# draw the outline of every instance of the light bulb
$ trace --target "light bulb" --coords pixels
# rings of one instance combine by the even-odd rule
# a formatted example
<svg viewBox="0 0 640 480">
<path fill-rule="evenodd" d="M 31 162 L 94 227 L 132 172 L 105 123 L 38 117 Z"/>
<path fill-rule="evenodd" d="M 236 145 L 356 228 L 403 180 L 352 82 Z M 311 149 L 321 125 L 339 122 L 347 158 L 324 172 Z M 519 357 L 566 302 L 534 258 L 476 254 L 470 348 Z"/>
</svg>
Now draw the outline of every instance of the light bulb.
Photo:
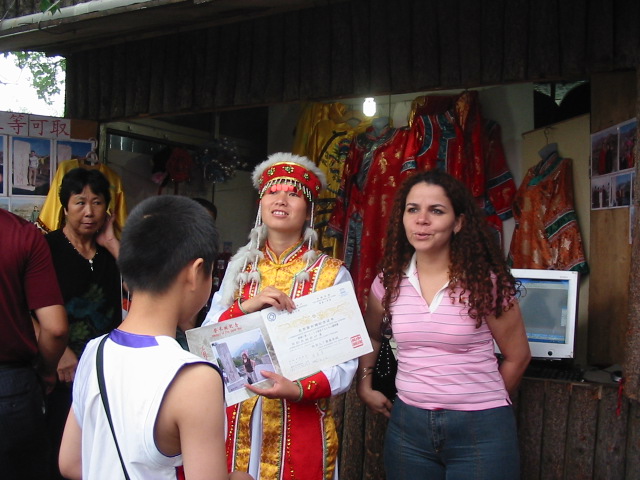
<svg viewBox="0 0 640 480">
<path fill-rule="evenodd" d="M 375 115 L 376 113 L 376 103 L 373 97 L 367 97 L 369 98 L 365 98 L 363 105 L 363 112 L 365 116 L 371 117 Z"/>
</svg>

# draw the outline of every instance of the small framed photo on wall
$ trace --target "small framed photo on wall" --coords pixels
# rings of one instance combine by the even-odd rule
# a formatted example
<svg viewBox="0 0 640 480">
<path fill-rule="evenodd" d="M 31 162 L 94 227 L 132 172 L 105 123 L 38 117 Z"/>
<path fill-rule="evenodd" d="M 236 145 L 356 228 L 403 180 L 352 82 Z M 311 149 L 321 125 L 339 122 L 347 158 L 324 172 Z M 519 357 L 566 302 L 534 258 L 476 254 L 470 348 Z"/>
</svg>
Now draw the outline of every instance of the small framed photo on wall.
<svg viewBox="0 0 640 480">
<path fill-rule="evenodd" d="M 591 176 L 594 177 L 605 175 L 618 171 L 618 127 L 614 126 L 591 135 Z"/>
<path fill-rule="evenodd" d="M 631 204 L 631 200 L 633 184 L 632 172 L 628 172 L 612 176 L 612 188 L 611 207 L 629 207 Z"/>
<path fill-rule="evenodd" d="M 86 140 L 58 140 L 56 143 L 56 155 L 57 165 L 67 160 L 76 159 L 82 164 L 86 163 L 90 165 L 96 164 L 98 159 L 96 152 L 97 145 L 96 141 Z"/>
<path fill-rule="evenodd" d="M 634 118 L 619 125 L 619 133 L 618 162 L 620 170 L 632 169 L 634 166 L 634 150 L 636 143 L 637 120 Z"/>
<path fill-rule="evenodd" d="M 603 176 L 601 177 L 592 177 L 591 182 L 591 207 L 593 210 L 597 209 L 610 208 L 611 188 L 611 176 Z"/>
<path fill-rule="evenodd" d="M 46 196 L 50 187 L 51 179 L 51 162 L 52 140 L 41 138 L 19 137 L 11 137 L 11 154 L 12 158 L 11 179 L 11 195 L 39 195 Z"/>
<path fill-rule="evenodd" d="M 36 223 L 38 217 L 41 209 L 44 203 L 45 198 L 36 196 L 21 196 L 11 198 L 11 206 L 10 211 L 15 214 L 33 223 Z"/>
</svg>

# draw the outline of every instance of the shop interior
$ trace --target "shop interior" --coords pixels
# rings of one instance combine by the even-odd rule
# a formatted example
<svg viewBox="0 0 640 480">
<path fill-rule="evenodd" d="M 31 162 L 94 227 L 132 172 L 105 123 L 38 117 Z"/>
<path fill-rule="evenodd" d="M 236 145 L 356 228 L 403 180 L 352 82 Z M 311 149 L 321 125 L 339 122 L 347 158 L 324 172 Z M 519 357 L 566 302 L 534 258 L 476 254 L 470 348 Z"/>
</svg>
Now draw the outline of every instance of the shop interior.
<svg viewBox="0 0 640 480">
<path fill-rule="evenodd" d="M 625 419 L 631 418 L 635 403 L 620 401 L 618 372 L 624 360 L 625 336 L 628 305 L 627 290 L 631 260 L 630 207 L 594 208 L 592 146 L 598 134 L 634 117 L 635 71 L 591 77 L 590 81 L 555 86 L 521 83 L 476 89 L 483 117 L 501 126 L 501 143 L 509 170 L 517 188 L 529 170 L 541 162 L 541 153 L 553 146 L 563 158 L 572 158 L 574 207 L 590 272 L 580 280 L 574 350 L 569 363 L 587 371 L 582 381 L 555 382 L 541 377 L 526 377 L 516 400 L 522 439 L 524 462 L 537 462 L 539 451 L 552 444 L 541 440 L 543 420 L 544 431 L 559 430 L 568 439 L 578 438 L 572 428 L 590 428 L 589 441 L 595 441 L 600 418 L 615 423 L 611 441 L 604 446 L 626 441 Z M 74 138 L 87 140 L 97 134 L 99 140 L 98 157 L 122 182 L 128 211 L 147 196 L 173 193 L 212 200 L 218 209 L 218 225 L 222 233 L 222 248 L 230 254 L 244 244 L 255 217 L 257 197 L 250 180 L 251 167 L 274 151 L 291 151 L 296 135 L 297 125 L 307 104 L 286 103 L 259 107 L 104 123 L 72 121 Z M 412 101 L 424 95 L 460 95 L 464 90 L 376 96 L 377 117 L 389 119 L 395 129 L 407 125 Z M 184 150 L 191 161 L 190 168 L 181 170 L 179 182 L 163 175 L 162 161 L 167 159 L 167 150 Z M 344 408 L 343 422 L 352 421 L 350 415 L 364 415 L 357 402 L 348 395 L 340 400 L 336 408 Z M 354 447 L 352 442 L 366 443 L 374 457 L 381 447 L 378 443 L 349 434 L 343 439 L 345 452 Z M 502 240 L 505 254 L 509 251 L 515 225 L 512 218 L 503 220 Z M 336 98 L 325 103 L 341 103 L 353 110 L 361 110 L 365 98 Z M 366 429 L 381 430 L 384 424 L 362 416 Z M 577 105 L 560 112 L 563 99 L 578 96 Z M 203 168 L 202 158 L 207 156 L 214 170 Z M 527 442 L 537 442 L 537 450 L 530 450 Z M 350 425 L 348 432 L 356 432 L 361 427 Z M 616 406 L 624 412 L 622 418 L 616 414 Z M 581 417 L 582 412 L 590 412 L 588 420 Z M 567 443 L 566 454 L 574 449 Z M 212 158 L 225 161 L 211 162 Z"/>
<path fill-rule="evenodd" d="M 170 116 L 147 117 L 100 124 L 96 129 L 98 136 L 98 158 L 121 179 L 128 211 L 147 196 L 173 193 L 210 200 L 218 207 L 217 223 L 222 233 L 221 248 L 229 255 L 245 244 L 255 218 L 257 197 L 250 179 L 252 168 L 270 153 L 292 150 L 300 120 L 305 108 L 317 102 L 281 104 Z M 509 172 L 518 188 L 528 170 L 540 162 L 542 150 L 554 144 L 560 156 L 573 160 L 574 206 L 587 262 L 591 264 L 593 251 L 591 244 L 592 228 L 591 138 L 593 130 L 590 114 L 591 82 L 584 79 L 565 83 L 517 83 L 475 89 L 483 118 L 500 126 L 500 141 Z M 407 127 L 412 113 L 412 101 L 422 97 L 460 95 L 467 90 L 450 90 L 374 96 L 376 112 L 367 118 L 363 112 L 365 97 L 324 100 L 324 105 L 342 105 L 346 110 L 357 112 L 361 118 L 384 119 L 395 129 Z M 589 353 L 600 343 L 589 339 L 591 275 L 581 275 L 574 347 L 569 363 L 585 369 L 619 367 L 623 360 L 621 355 L 606 355 Z M 500 240 L 506 257 L 510 250 L 515 222 L 510 214 L 502 220 Z M 180 150 L 187 161 L 178 179 L 167 173 L 167 160 L 174 150 Z M 600 350 L 612 350 L 606 346 Z"/>
<path fill-rule="evenodd" d="M 593 145 L 600 134 L 638 117 L 636 3 L 626 1 L 546 4 L 531 2 L 447 2 L 437 5 L 426 2 L 319 2 L 316 9 L 259 22 L 238 6 L 255 2 L 231 2 L 241 28 L 234 28 L 230 16 L 207 31 L 205 43 L 197 29 L 205 27 L 192 16 L 176 28 L 174 14 L 157 39 L 141 28 L 143 19 L 159 18 L 142 9 L 129 21 L 106 22 L 99 16 L 86 23 L 90 38 L 82 37 L 82 22 L 60 28 L 55 37 L 38 22 L 32 46 L 86 42 L 80 51 L 69 49 L 75 76 L 70 76 L 68 109 L 75 125 L 87 122 L 74 139 L 100 138 L 99 158 L 122 179 L 129 209 L 146 196 L 172 192 L 215 201 L 224 248 L 232 252 L 244 243 L 255 216 L 255 192 L 249 180 L 251 165 L 273 152 L 291 150 L 304 104 L 270 102 L 305 99 L 328 103 L 341 102 L 354 109 L 361 108 L 365 98 L 332 97 L 333 93 L 404 92 L 375 96 L 379 114 L 393 119 L 394 128 L 406 125 L 410 102 L 421 95 L 457 94 L 464 91 L 411 91 L 422 88 L 465 86 L 478 91 L 483 116 L 498 123 L 508 167 L 517 187 L 531 167 L 540 163 L 540 152 L 554 143 L 560 156 L 572 159 L 574 206 L 590 273 L 581 277 L 573 362 L 598 374 L 580 381 L 525 377 L 514 400 L 524 478 L 633 478 L 640 469 L 638 382 L 640 355 L 638 328 L 637 255 L 640 232 L 631 232 L 633 205 L 606 204 L 600 190 L 614 174 L 599 175 L 594 185 Z M 386 422 L 366 412 L 353 391 L 334 399 L 332 407 L 340 430 L 341 478 L 381 478 L 381 452 Z M 197 163 L 207 145 L 235 158 L 233 168 L 213 172 L 195 169 L 184 180 L 164 184 L 153 163 L 161 163 L 166 147 L 184 148 Z M 506 254 L 515 228 L 513 218 L 503 221 L 503 246 Z M 130 26 L 132 30 L 105 40 L 100 29 Z M 286 61 L 300 51 L 317 51 L 317 56 L 303 56 L 304 68 Z M 226 1 L 189 4 L 190 8 L 224 8 Z M 7 201 L 7 158 L 1 207 Z M 552 84 L 510 83 L 554 79 Z M 178 73 L 196 81 L 180 83 Z M 330 41 L 325 30 L 330 22 L 333 26 Z M 266 2 L 292 7 L 296 2 Z M 359 52 L 363 55 L 343 57 L 343 52 Z M 119 121 L 99 124 L 99 118 Z M 625 378 L 616 375 L 622 366 Z M 581 89 L 563 88 L 587 84 Z"/>
<path fill-rule="evenodd" d="M 218 209 L 218 225 L 222 233 L 222 244 L 225 251 L 232 252 L 244 244 L 255 217 L 257 197 L 250 181 L 252 167 L 272 152 L 292 150 L 297 123 L 305 105 L 291 103 L 235 110 L 101 124 L 101 158 L 121 176 L 129 210 L 147 196 L 162 193 L 175 193 L 212 200 Z M 585 250 L 589 252 L 590 216 L 589 143 L 589 81 L 578 81 L 569 83 L 538 84 L 526 83 L 483 88 L 478 91 L 483 117 L 497 123 L 501 128 L 501 139 L 509 169 L 518 187 L 527 170 L 541 160 L 537 152 L 548 144 L 557 143 L 560 155 L 573 158 L 575 205 Z M 388 118 L 393 128 L 407 127 L 413 99 L 425 95 L 455 95 L 463 90 L 436 92 L 422 92 L 374 97 L 376 111 L 373 118 Z M 167 180 L 160 186 L 153 177 L 156 161 L 173 148 L 185 148 L 194 160 L 186 180 L 178 182 Z M 587 365 L 587 349 L 589 277 L 585 276 L 581 281 L 574 356 L 573 361 L 579 365 Z M 232 166 L 216 178 L 197 160 L 206 153 L 207 145 L 215 145 L 221 139 L 229 140 L 236 155 L 236 160 L 225 160 Z M 509 251 L 515 221 L 510 218 L 504 220 L 502 244 L 506 255 Z M 343 103 L 350 110 L 362 111 L 365 98 L 335 99 L 327 103 Z"/>
</svg>

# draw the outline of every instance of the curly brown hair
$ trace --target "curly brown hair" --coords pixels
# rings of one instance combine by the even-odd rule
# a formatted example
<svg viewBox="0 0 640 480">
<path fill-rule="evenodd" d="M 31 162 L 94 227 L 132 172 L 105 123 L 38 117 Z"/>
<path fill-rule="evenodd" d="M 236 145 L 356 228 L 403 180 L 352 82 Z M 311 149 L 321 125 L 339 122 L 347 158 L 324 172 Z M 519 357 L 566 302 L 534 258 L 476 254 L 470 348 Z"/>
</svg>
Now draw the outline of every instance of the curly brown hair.
<svg viewBox="0 0 640 480">
<path fill-rule="evenodd" d="M 390 216 L 387 232 L 384 255 L 379 267 L 383 274 L 383 284 L 385 291 L 382 302 L 385 315 L 389 315 L 389 307 L 398 297 L 399 287 L 404 270 L 408 267 L 415 250 L 409 242 L 404 228 L 403 219 L 407 196 L 412 188 L 421 182 L 442 187 L 452 204 L 456 218 L 464 215 L 461 230 L 451 238 L 449 276 L 450 286 L 449 293 L 452 298 L 454 286 L 462 288 L 464 294 L 468 294 L 468 315 L 476 321 L 478 328 L 489 315 L 499 316 L 509 307 L 504 307 L 505 299 L 513 298 L 517 292 L 517 282 L 511 274 L 500 248 L 486 221 L 485 216 L 467 188 L 459 181 L 446 173 L 432 170 L 417 173 L 405 180 L 397 191 Z M 496 293 L 494 298 L 494 284 L 492 280 L 492 273 L 496 278 Z"/>
</svg>

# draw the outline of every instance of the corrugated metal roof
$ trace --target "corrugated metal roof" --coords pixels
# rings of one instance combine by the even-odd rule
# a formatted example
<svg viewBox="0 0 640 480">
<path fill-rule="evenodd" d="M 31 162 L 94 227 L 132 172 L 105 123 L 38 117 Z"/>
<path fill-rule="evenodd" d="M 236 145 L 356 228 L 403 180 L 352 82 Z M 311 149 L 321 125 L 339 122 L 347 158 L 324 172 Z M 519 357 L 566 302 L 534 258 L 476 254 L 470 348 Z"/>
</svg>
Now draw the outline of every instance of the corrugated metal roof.
<svg viewBox="0 0 640 480">
<path fill-rule="evenodd" d="M 152 38 L 162 35 L 183 32 L 306 8 L 328 3 L 302 0 L 93 0 L 86 2 L 68 1 L 61 3 L 61 10 L 53 14 L 34 11 L 34 1 L 17 0 L 15 6 L 9 9 L 0 5 L 0 52 L 23 50 L 40 51 L 50 54 L 61 54 L 121 43 L 135 39 Z"/>
</svg>

